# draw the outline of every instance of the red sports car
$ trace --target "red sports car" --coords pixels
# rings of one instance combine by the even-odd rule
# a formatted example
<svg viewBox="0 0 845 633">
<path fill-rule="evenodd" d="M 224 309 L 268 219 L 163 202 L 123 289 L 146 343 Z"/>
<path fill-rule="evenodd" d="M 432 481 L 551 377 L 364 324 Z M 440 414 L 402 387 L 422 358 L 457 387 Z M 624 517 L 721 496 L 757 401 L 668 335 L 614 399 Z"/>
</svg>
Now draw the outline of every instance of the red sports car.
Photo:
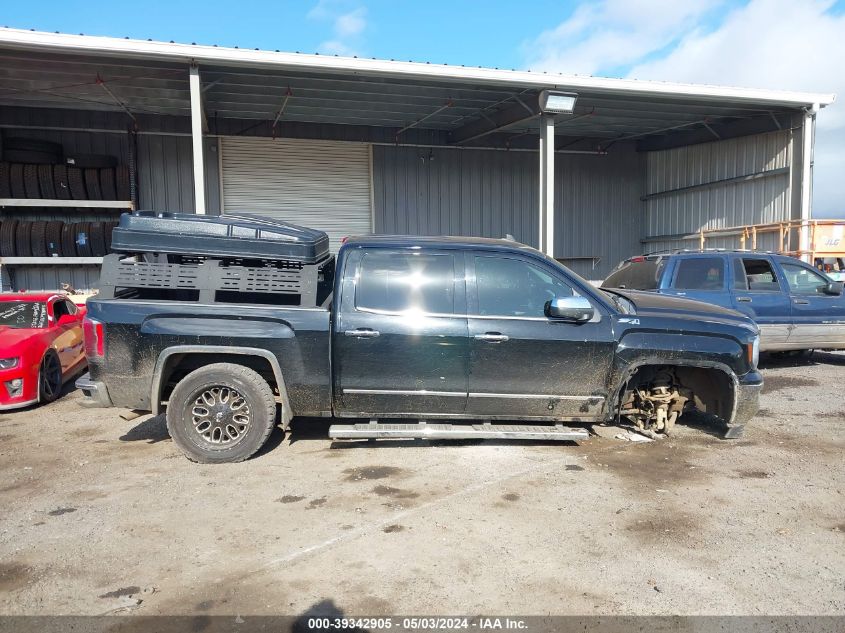
<svg viewBox="0 0 845 633">
<path fill-rule="evenodd" d="M 21 293 L 0 293 L 0 409 L 8 409 L 55 400 L 60 394 L 63 384 L 85 366 L 82 325 L 85 309 L 75 304 L 65 295 L 58 293 Z"/>
</svg>

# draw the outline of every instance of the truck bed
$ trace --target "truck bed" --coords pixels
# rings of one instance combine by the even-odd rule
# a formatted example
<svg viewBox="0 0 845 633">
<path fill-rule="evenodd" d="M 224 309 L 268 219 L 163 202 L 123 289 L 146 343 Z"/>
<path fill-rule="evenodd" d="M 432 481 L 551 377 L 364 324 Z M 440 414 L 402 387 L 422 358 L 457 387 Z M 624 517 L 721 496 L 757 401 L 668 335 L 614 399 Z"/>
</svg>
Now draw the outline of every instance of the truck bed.
<svg viewBox="0 0 845 633">
<path fill-rule="evenodd" d="M 104 334 L 105 356 L 89 360 L 91 381 L 105 383 L 111 405 L 158 412 L 159 404 L 152 395 L 153 378 L 157 371 L 167 372 L 166 359 L 171 365 L 195 346 L 203 354 L 211 353 L 220 359 L 249 350 L 258 350 L 272 368 L 272 359 L 276 359 L 283 376 L 289 403 L 297 415 L 328 415 L 331 409 L 330 338 L 330 312 L 327 308 L 226 304 L 206 304 L 190 302 L 120 299 L 104 300 L 90 299 L 88 303 L 88 317 L 105 325 Z M 184 368 L 178 373 L 164 377 L 161 399 L 184 372 Z"/>
</svg>

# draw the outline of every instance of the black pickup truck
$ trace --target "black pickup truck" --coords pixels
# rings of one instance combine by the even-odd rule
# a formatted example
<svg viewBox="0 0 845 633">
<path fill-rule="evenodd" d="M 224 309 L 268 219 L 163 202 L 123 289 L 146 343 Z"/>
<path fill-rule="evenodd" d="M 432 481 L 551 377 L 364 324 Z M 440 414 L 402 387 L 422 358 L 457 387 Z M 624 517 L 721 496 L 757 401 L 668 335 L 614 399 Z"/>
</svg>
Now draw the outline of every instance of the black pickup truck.
<svg viewBox="0 0 845 633">
<path fill-rule="evenodd" d="M 118 406 L 166 414 L 169 433 L 188 458 L 201 462 L 232 462 L 246 459 L 261 447 L 279 420 L 286 430 L 294 416 L 337 418 L 328 433 L 333 438 L 441 438 L 586 439 L 584 426 L 624 417 L 645 428 L 669 433 L 679 416 L 696 409 L 720 418 L 726 437 L 737 437 L 756 412 L 763 379 L 756 368 L 759 337 L 755 323 L 736 312 L 702 303 L 642 292 L 601 291 L 537 250 L 506 239 L 370 236 L 347 240 L 334 259 L 325 241 L 300 228 L 243 216 L 214 218 L 138 213 L 123 216 L 112 241 L 115 253 L 104 260 L 100 295 L 89 300 L 84 336 L 90 372 L 77 382 L 91 406 Z M 253 235 L 251 258 L 230 252 L 239 242 L 233 235 Z M 315 244 L 308 260 L 291 261 L 292 245 Z M 164 222 L 159 236 L 134 239 L 152 221 Z M 201 224 L 202 247 L 182 231 L 192 231 Z M 228 247 L 216 248 L 212 227 Z M 173 254 L 181 248 L 204 252 L 198 255 Z M 261 238 L 285 236 L 300 230 L 287 242 Z M 278 245 L 286 253 L 273 260 L 271 250 Z"/>
</svg>

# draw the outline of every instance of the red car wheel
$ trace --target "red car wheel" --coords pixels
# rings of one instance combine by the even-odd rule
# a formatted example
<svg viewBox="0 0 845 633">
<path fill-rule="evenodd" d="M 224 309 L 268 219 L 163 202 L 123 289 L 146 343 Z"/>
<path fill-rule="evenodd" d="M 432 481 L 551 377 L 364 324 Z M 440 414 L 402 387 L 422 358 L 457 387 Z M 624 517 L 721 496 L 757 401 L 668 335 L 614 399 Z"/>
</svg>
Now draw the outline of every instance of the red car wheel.
<svg viewBox="0 0 845 633">
<path fill-rule="evenodd" d="M 41 363 L 39 373 L 39 399 L 41 403 L 48 403 L 57 399 L 61 391 L 62 383 L 62 372 L 59 357 L 53 349 L 47 351 Z"/>
</svg>

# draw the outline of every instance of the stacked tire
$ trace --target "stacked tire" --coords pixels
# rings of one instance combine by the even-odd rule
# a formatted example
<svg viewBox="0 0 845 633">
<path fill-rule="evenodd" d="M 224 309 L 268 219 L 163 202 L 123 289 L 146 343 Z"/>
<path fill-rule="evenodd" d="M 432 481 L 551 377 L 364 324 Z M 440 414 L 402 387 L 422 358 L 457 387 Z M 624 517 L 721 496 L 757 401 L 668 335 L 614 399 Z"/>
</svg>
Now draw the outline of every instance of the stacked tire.
<svg viewBox="0 0 845 633">
<path fill-rule="evenodd" d="M 97 221 L 68 223 L 60 221 L 28 221 L 5 217 L 0 223 L 0 257 L 102 257 L 110 252 L 112 231 L 118 223 Z"/>
<path fill-rule="evenodd" d="M 56 199 L 61 200 L 118 200 L 125 201 L 130 199 L 130 183 L 128 167 L 121 165 L 113 156 L 85 154 L 64 155 L 61 145 L 43 140 L 21 138 L 9 138 L 3 140 L 3 159 L 0 163 L 0 198 Z"/>
</svg>

